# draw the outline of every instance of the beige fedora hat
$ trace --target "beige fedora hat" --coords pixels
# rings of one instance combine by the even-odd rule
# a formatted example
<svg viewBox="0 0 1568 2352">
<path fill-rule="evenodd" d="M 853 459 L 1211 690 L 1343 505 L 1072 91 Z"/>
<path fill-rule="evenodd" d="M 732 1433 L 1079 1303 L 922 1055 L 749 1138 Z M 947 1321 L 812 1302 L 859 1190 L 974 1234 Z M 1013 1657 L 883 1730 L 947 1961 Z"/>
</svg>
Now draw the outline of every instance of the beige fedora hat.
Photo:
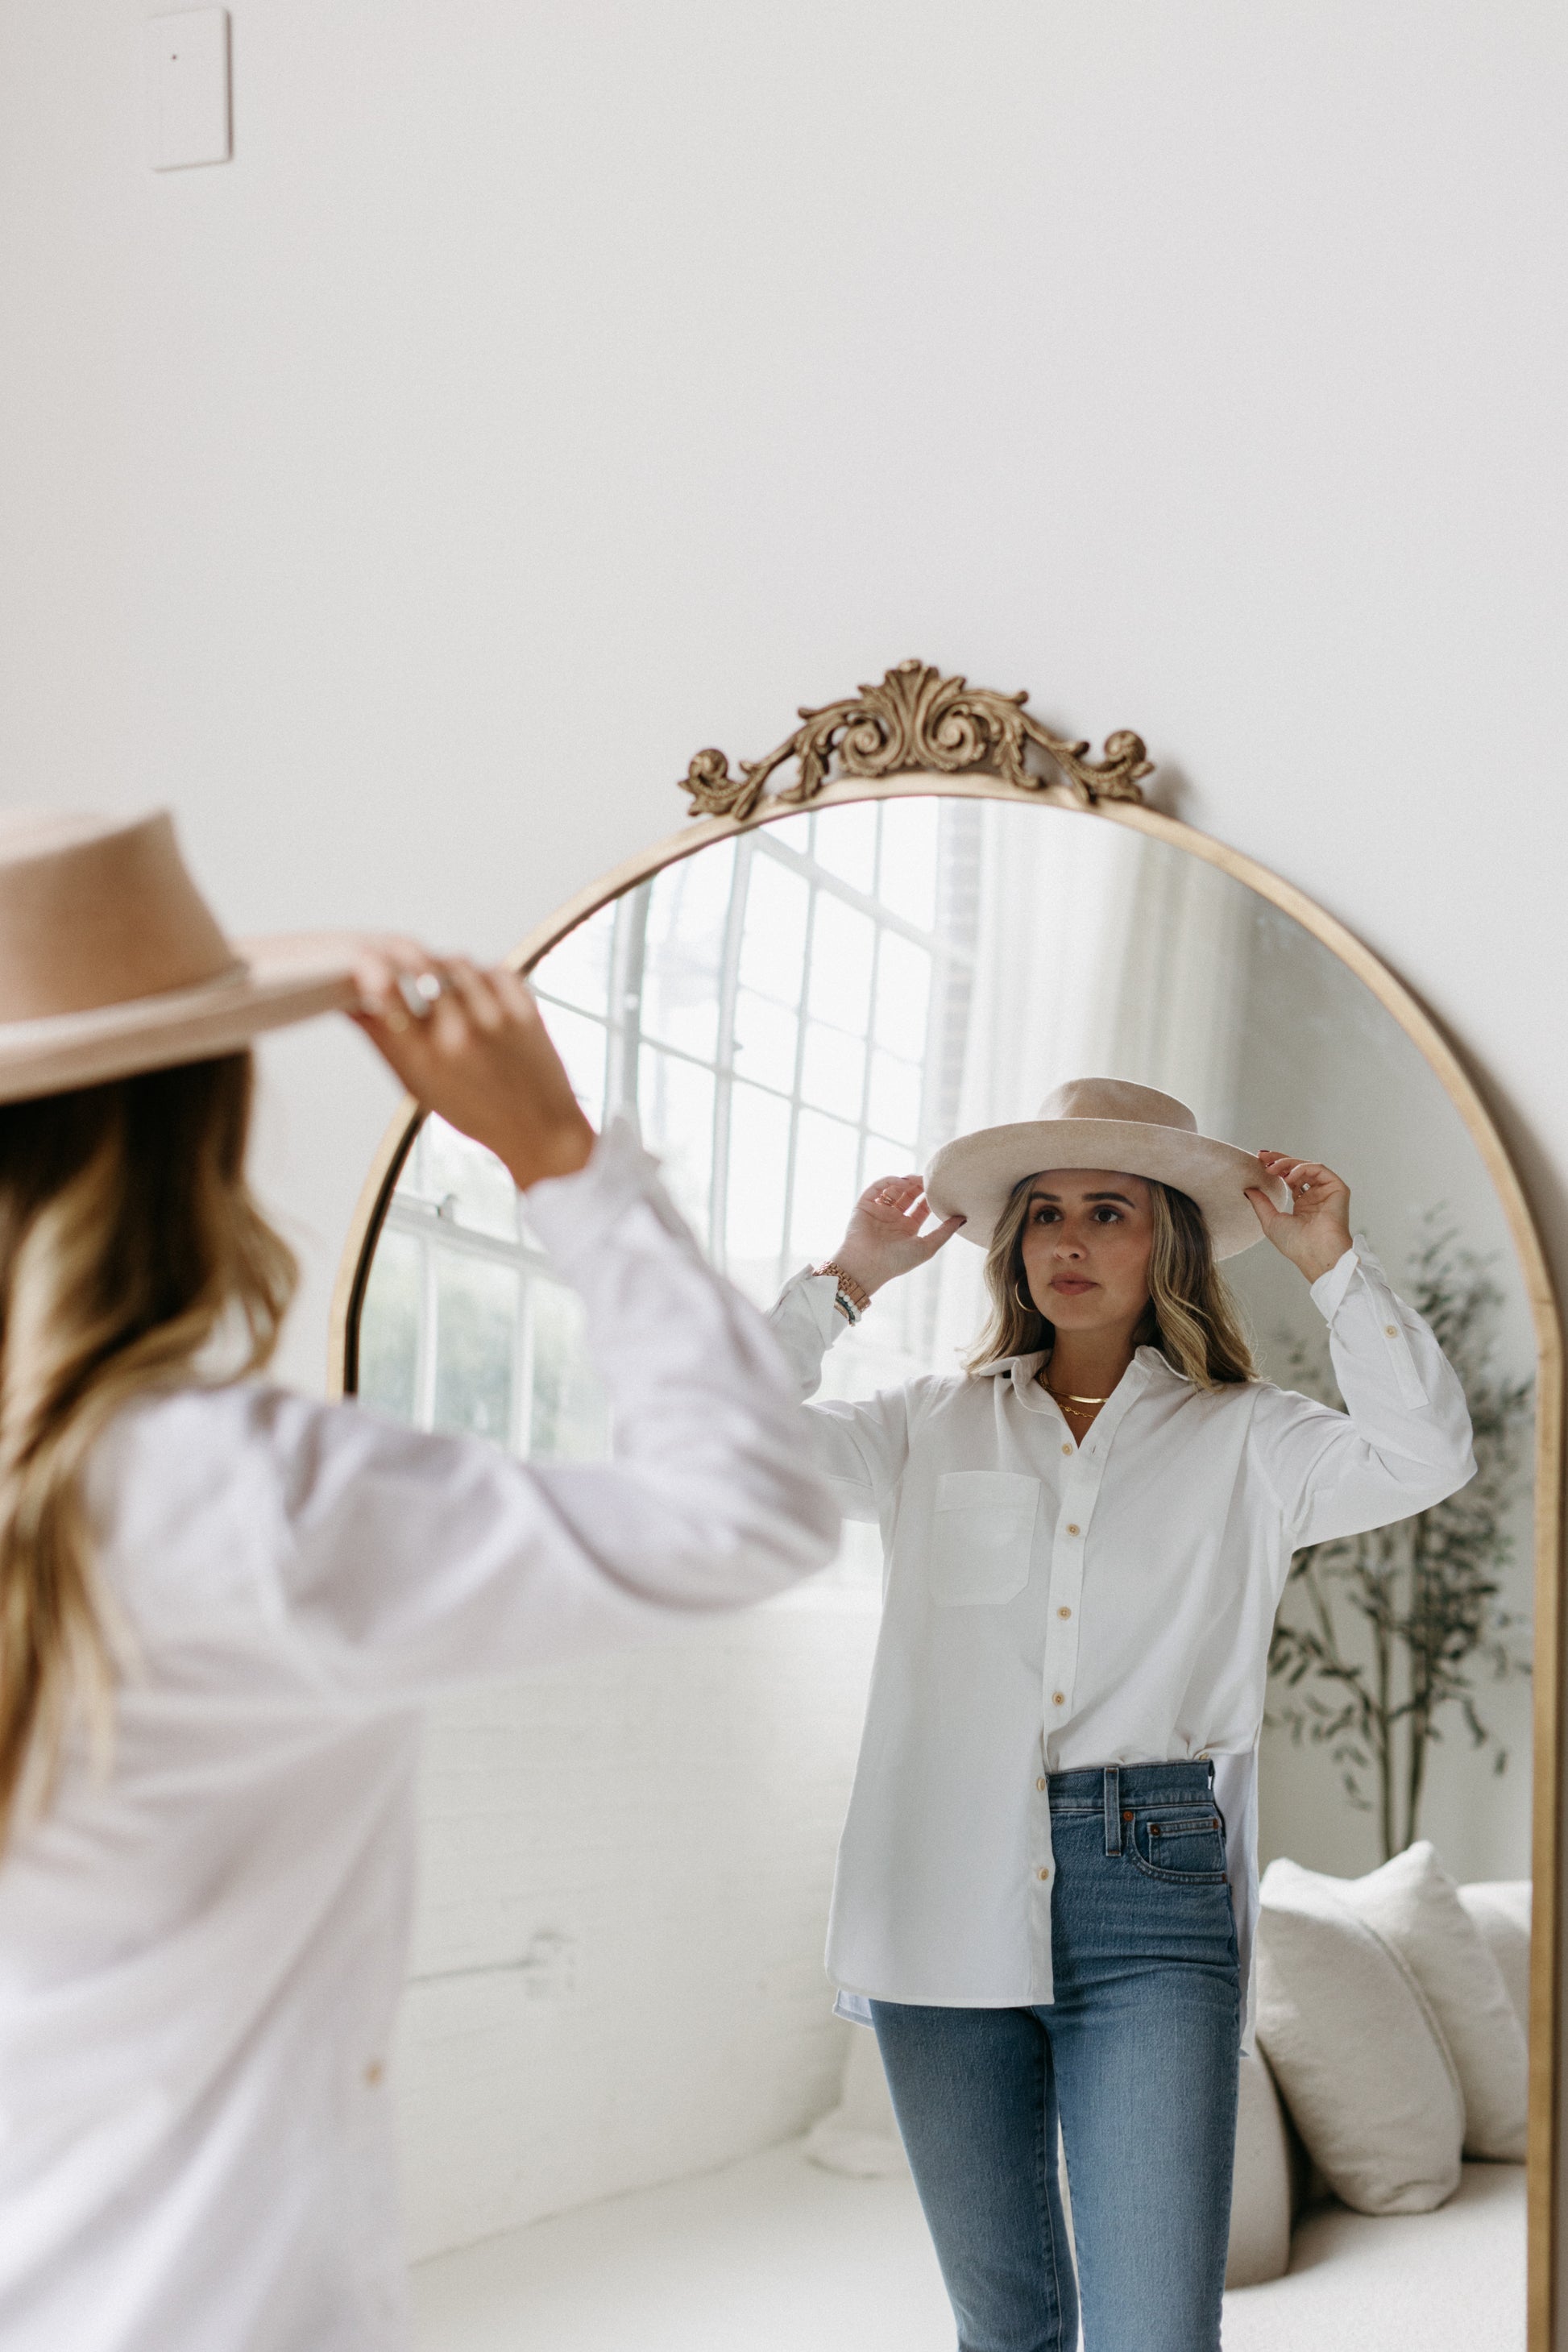
<svg viewBox="0 0 1568 2352">
<path fill-rule="evenodd" d="M 0 815 L 0 1101 L 23 1099 L 236 1051 L 257 1034 L 357 1002 L 350 943 L 339 935 L 286 935 L 230 943 L 186 872 L 167 812 L 128 820 L 90 815 L 16 811 Z"/>
<path fill-rule="evenodd" d="M 1199 1134 L 1194 1113 L 1179 1100 L 1153 1088 L 1119 1080 L 1088 1078 L 1068 1082 L 1046 1097 L 1035 1120 L 991 1128 L 956 1139 L 935 1153 L 924 1181 L 928 1203 L 939 1216 L 965 1215 L 964 1237 L 984 1246 L 1016 1185 L 1026 1177 L 1049 1169 L 1104 1169 L 1158 1181 L 1187 1193 L 1203 1211 L 1216 1259 L 1237 1255 L 1261 1238 L 1261 1227 L 1245 1192 L 1260 1187 L 1282 1212 L 1292 1206 L 1284 1181 L 1265 1175 L 1255 1154 Z"/>
</svg>

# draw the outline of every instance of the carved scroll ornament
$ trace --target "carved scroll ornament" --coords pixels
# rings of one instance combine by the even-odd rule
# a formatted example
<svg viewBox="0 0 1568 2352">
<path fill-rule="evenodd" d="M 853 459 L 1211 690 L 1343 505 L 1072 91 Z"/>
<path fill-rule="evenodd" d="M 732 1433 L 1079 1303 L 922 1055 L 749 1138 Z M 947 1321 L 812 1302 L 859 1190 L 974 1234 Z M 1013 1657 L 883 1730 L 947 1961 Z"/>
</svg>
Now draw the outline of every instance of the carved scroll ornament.
<svg viewBox="0 0 1568 2352">
<path fill-rule="evenodd" d="M 691 794 L 689 814 L 746 820 L 763 799 L 770 778 L 791 759 L 798 762 L 797 781 L 768 796 L 777 805 L 807 803 L 837 777 L 878 778 L 913 770 L 994 775 L 1026 792 L 1060 782 L 1086 807 L 1102 800 L 1142 800 L 1140 780 L 1152 772 L 1141 737 L 1124 729 L 1107 737 L 1101 760 L 1089 759 L 1089 743 L 1058 738 L 1025 709 L 1026 689 L 1012 695 L 970 687 L 962 676 L 946 677 L 922 661 L 909 659 L 889 669 L 879 685 L 861 687 L 855 697 L 797 714 L 805 723 L 759 761 L 741 761 L 739 774 L 731 774 L 726 753 L 710 747 L 694 754 L 682 785 Z M 1026 766 L 1026 752 L 1032 749 L 1040 763 Z"/>
</svg>

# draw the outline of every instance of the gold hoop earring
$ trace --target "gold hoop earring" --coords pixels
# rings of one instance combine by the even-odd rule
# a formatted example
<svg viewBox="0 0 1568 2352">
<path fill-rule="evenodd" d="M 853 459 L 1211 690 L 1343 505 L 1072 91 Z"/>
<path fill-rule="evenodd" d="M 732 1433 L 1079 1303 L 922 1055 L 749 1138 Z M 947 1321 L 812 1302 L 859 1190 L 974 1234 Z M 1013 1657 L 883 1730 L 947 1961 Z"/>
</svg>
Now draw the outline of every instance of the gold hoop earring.
<svg viewBox="0 0 1568 2352">
<path fill-rule="evenodd" d="M 1026 1300 L 1019 1296 L 1019 1286 L 1016 1277 L 1013 1288 L 1013 1295 L 1016 1302 L 1025 1314 L 1035 1314 L 1038 1312 L 1031 1298 Z"/>
</svg>

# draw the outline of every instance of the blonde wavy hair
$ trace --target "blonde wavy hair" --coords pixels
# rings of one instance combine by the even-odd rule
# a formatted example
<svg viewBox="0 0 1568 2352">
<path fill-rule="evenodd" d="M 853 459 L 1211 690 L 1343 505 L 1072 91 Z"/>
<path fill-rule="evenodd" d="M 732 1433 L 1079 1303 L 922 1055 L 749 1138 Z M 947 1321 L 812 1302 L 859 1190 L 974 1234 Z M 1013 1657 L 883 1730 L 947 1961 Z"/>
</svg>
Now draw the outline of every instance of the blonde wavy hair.
<svg viewBox="0 0 1568 2352">
<path fill-rule="evenodd" d="M 253 1086 L 251 1055 L 244 1053 L 0 1108 L 0 1844 L 22 1811 L 42 1811 L 54 1791 L 68 1733 L 82 1725 L 100 1759 L 108 1755 L 114 1682 L 126 1663 L 125 1647 L 95 1586 L 81 1477 L 91 1447 L 113 1414 L 142 1394 L 197 1377 L 196 1360 L 212 1341 L 232 1338 L 226 1368 L 205 1377 L 241 1379 L 269 1359 L 298 1276 L 294 1256 L 252 1201 L 243 1172 Z"/>
<path fill-rule="evenodd" d="M 1143 1179 L 1151 1198 L 1154 1231 L 1149 1267 L 1150 1299 L 1134 1339 L 1160 1349 L 1177 1370 L 1200 1388 L 1243 1383 L 1258 1378 L 1241 1317 L 1215 1263 L 1203 1212 L 1188 1195 L 1156 1180 Z M 971 1373 L 1005 1357 L 1053 1350 L 1056 1328 L 1037 1308 L 1020 1304 L 1023 1266 L 1022 1245 L 1035 1175 L 1020 1180 L 998 1222 L 985 1259 L 984 1276 L 993 1311 L 964 1366 Z"/>
</svg>

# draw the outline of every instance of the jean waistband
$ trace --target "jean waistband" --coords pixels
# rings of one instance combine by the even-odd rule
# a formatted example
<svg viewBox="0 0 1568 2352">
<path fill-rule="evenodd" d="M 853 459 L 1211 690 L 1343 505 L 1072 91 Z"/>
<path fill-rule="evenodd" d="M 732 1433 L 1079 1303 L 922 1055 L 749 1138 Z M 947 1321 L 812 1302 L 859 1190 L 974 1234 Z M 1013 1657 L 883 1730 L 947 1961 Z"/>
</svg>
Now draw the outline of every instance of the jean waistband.
<svg viewBox="0 0 1568 2352">
<path fill-rule="evenodd" d="M 1215 1769 L 1208 1758 L 1116 1767 L 1082 1769 L 1051 1773 L 1048 1782 L 1048 1801 L 1052 1812 L 1100 1812 L 1105 1805 L 1107 1780 L 1114 1773 L 1121 1802 L 1135 1806 L 1202 1801 L 1212 1799 Z"/>
</svg>

